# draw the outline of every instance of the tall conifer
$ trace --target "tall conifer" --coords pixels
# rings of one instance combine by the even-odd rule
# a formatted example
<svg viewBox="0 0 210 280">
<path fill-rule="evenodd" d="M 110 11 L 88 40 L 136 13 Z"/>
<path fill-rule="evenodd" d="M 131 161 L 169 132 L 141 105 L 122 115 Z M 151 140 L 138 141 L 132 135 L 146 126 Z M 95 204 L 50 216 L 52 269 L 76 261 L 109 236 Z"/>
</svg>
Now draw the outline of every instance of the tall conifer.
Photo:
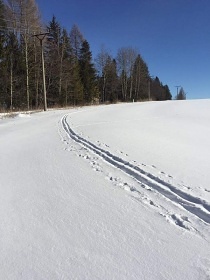
<svg viewBox="0 0 210 280">
<path fill-rule="evenodd" d="M 82 42 L 82 46 L 80 50 L 80 57 L 79 61 L 80 67 L 80 72 L 81 80 L 83 84 L 84 92 L 84 101 L 87 103 L 91 103 L 97 100 L 98 98 L 98 93 L 99 95 L 96 79 L 96 75 L 94 66 L 92 62 L 92 54 L 90 50 L 89 44 L 86 40 Z"/>
</svg>

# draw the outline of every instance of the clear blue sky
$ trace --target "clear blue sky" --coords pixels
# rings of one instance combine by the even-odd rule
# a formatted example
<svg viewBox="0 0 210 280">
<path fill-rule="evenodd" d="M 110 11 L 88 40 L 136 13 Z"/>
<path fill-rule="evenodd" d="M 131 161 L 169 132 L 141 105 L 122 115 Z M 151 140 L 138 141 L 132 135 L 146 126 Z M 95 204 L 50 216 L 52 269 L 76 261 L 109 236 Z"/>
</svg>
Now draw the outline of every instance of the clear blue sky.
<svg viewBox="0 0 210 280">
<path fill-rule="evenodd" d="M 137 48 L 149 67 L 150 74 L 154 76 L 158 76 L 163 83 L 168 85 L 174 98 L 176 91 L 175 86 L 181 85 L 187 94 L 187 99 L 210 98 L 210 0 L 106 0 L 37 0 L 38 5 L 44 22 L 48 23 L 54 14 L 61 25 L 69 31 L 73 24 L 77 24 L 85 38 L 89 43 L 94 59 L 103 44 L 111 53 L 115 57 L 118 49 L 122 47 L 132 47 Z"/>
</svg>

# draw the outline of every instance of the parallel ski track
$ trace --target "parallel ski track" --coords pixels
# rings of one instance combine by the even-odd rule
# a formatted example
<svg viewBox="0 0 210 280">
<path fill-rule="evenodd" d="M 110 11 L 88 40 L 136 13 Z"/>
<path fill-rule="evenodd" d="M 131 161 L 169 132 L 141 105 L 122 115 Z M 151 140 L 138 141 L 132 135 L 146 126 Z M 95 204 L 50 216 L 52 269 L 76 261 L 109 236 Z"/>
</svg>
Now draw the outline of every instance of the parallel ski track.
<svg viewBox="0 0 210 280">
<path fill-rule="evenodd" d="M 138 182 L 142 184 L 146 185 L 159 193 L 173 202 L 179 204 L 189 212 L 193 214 L 208 224 L 210 224 L 210 204 L 204 200 L 186 193 L 172 185 L 151 174 L 146 172 L 140 168 L 107 151 L 97 146 L 74 132 L 66 120 L 68 115 L 64 115 L 61 120 L 62 126 L 66 133 L 71 138 L 76 142 L 85 147 L 99 156 L 105 161 L 115 167 L 119 169 L 128 175 L 132 177 Z"/>
</svg>

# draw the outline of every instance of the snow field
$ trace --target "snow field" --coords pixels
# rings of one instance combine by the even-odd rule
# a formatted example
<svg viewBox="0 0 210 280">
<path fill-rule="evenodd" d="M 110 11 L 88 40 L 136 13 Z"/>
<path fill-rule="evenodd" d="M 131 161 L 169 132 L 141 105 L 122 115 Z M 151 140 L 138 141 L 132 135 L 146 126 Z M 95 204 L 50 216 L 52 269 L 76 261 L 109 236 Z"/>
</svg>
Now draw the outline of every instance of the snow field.
<svg viewBox="0 0 210 280">
<path fill-rule="evenodd" d="M 126 104 L 87 108 L 65 111 L 55 111 L 35 114 L 28 118 L 3 119 L 0 123 L 0 152 L 1 156 L 0 167 L 1 172 L 0 191 L 0 246 L 1 250 L 0 261 L 0 276 L 4 279 L 210 279 L 209 215 L 209 176 L 207 167 L 209 142 L 205 139 L 210 136 L 208 127 L 209 111 L 209 101 Z M 194 140 L 187 146 L 188 137 L 184 135 L 190 133 Z M 165 142 L 171 143 L 165 150 Z M 186 150 L 181 155 L 176 152 Z M 181 199 L 180 204 L 175 198 Z"/>
</svg>

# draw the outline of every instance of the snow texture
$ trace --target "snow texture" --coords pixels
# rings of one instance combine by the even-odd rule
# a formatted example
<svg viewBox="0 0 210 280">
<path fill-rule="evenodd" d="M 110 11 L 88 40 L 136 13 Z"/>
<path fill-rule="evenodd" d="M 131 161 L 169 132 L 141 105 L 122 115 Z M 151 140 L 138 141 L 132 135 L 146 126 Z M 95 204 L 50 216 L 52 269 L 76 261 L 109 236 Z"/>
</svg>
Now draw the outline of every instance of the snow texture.
<svg viewBox="0 0 210 280">
<path fill-rule="evenodd" d="M 191 279 L 210 279 L 210 175 L 209 171 L 210 147 L 210 100 L 199 100 L 195 101 L 178 101 L 137 103 L 78 108 L 67 110 L 42 112 L 34 114 L 17 114 L 15 118 L 8 118 L 4 115 L 0 116 L 0 243 L 0 279 L 120 279 L 155 279 Z"/>
</svg>

